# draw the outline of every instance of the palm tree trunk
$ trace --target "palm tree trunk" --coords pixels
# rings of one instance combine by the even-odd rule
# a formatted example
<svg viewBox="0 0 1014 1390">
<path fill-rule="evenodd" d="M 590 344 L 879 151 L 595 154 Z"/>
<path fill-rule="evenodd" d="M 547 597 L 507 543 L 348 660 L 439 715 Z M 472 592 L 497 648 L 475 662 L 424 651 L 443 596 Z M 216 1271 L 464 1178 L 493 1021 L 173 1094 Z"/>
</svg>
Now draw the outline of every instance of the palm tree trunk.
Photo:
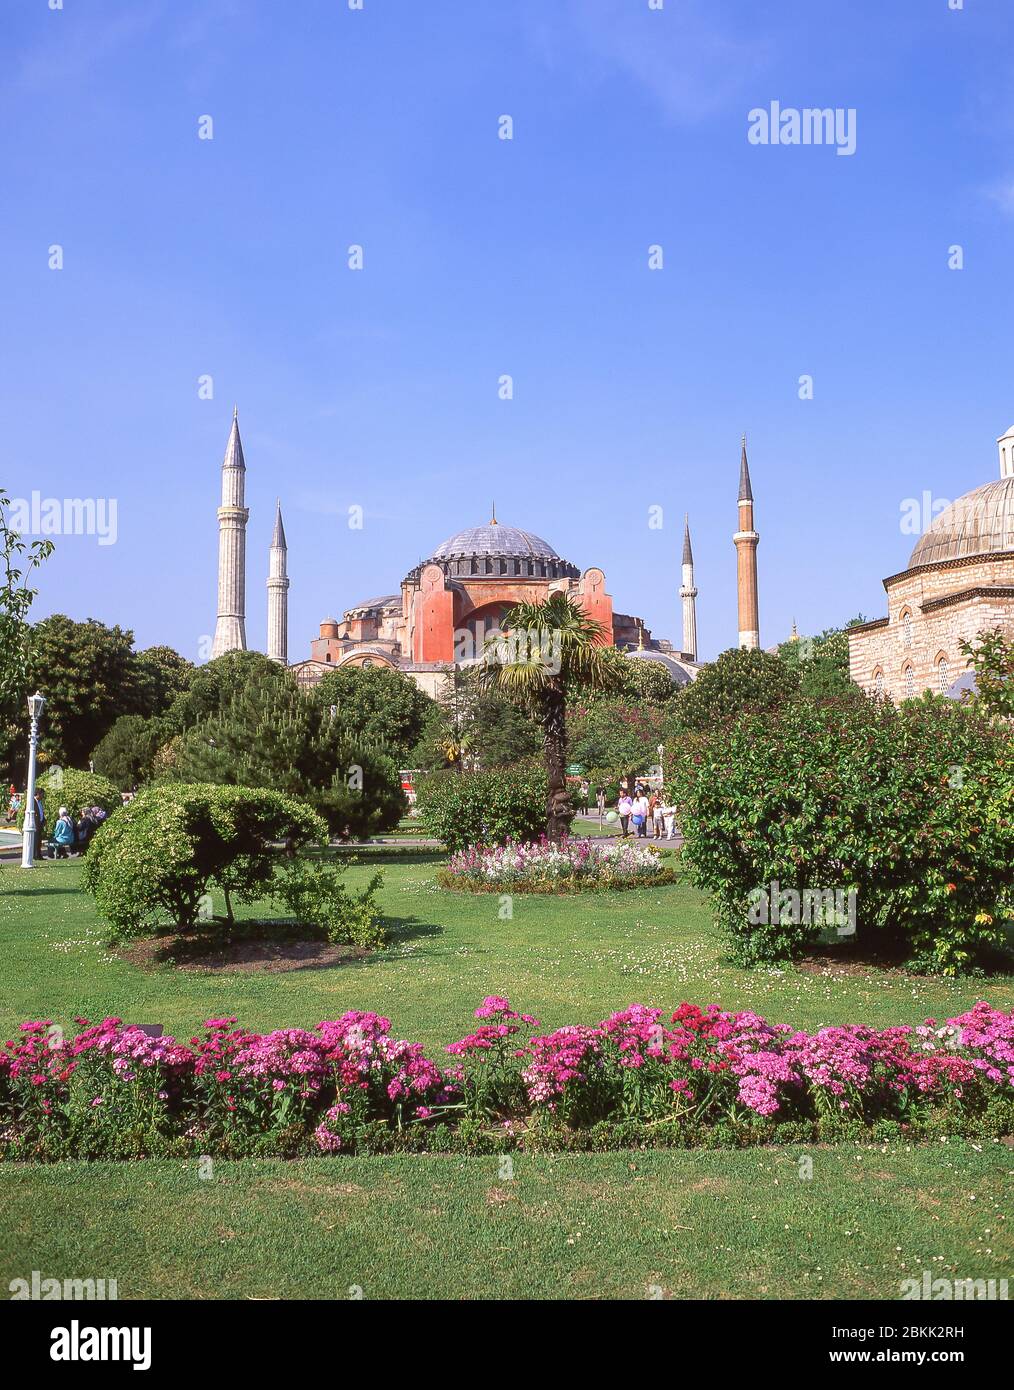
<svg viewBox="0 0 1014 1390">
<path fill-rule="evenodd" d="M 546 815 L 546 834 L 551 843 L 558 843 L 567 835 L 573 814 L 566 786 L 566 767 L 567 737 L 565 717 L 565 693 L 557 688 L 545 692 L 542 717 L 544 755 L 548 784 Z"/>
</svg>

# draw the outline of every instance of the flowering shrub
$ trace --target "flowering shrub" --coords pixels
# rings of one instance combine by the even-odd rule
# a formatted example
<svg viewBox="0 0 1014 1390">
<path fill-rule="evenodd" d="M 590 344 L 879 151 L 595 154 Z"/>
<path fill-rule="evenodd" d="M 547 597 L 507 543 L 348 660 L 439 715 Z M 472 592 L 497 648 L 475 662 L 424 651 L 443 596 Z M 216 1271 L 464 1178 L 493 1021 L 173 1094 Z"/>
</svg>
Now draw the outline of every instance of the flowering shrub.
<svg viewBox="0 0 1014 1390">
<path fill-rule="evenodd" d="M 888 947 L 946 975 L 962 973 L 1005 946 L 1007 924 L 1014 916 L 1011 868 L 1014 853 L 1014 729 L 947 700 L 908 701 L 901 709 L 880 701 L 851 699 L 827 704 L 796 700 L 764 714 L 748 713 L 688 743 L 670 769 L 672 790 L 684 836 L 683 861 L 698 886 L 709 892 L 736 959 L 748 965 L 794 957 L 813 947 L 821 932 L 820 918 L 781 912 L 758 922 L 750 911 L 751 894 L 775 884 L 798 891 L 832 889 L 855 894 L 859 941 Z"/>
<path fill-rule="evenodd" d="M 887 1121 L 918 1135 L 942 1124 L 948 1133 L 1010 1134 L 1014 1128 L 1014 1016 L 982 1003 L 946 1023 L 878 1030 L 861 1025 L 827 1027 L 810 1034 L 744 1012 L 734 1014 L 684 1003 L 668 1017 L 659 1009 L 636 1004 L 594 1025 L 566 1027 L 531 1037 L 539 1020 L 513 1011 L 507 998 L 491 995 L 476 1010 L 479 1027 L 445 1049 L 451 1061 L 438 1065 L 417 1044 L 391 1037 L 389 1019 L 353 1010 L 312 1030 L 284 1029 L 261 1035 L 237 1027 L 235 1018 L 213 1019 L 186 1045 L 107 1018 L 68 1041 L 50 1021 L 29 1022 L 0 1052 L 0 1158 L 125 1158 L 156 1155 L 336 1152 L 398 1146 L 449 1148 L 468 1141 L 495 1147 L 556 1142 L 612 1124 L 621 1142 L 705 1143 L 709 1132 L 730 1143 L 777 1138 L 776 1122 L 795 1124 L 794 1137 L 834 1137 L 844 1122 L 872 1127 Z"/>
<path fill-rule="evenodd" d="M 631 841 L 566 840 L 555 846 L 544 837 L 536 842 L 504 845 L 491 848 L 471 847 L 452 855 L 447 865 L 437 873 L 442 886 L 477 891 L 562 892 L 593 888 L 618 888 L 650 886 L 671 882 L 674 876 L 655 848 Z"/>
</svg>

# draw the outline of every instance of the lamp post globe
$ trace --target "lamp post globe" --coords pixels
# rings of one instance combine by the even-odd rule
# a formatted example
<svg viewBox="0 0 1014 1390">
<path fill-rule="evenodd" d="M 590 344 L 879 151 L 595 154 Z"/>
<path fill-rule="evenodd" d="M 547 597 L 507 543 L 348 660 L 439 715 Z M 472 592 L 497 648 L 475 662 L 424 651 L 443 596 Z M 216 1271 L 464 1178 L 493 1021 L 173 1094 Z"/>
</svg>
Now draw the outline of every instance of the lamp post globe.
<svg viewBox="0 0 1014 1390">
<path fill-rule="evenodd" d="M 37 692 L 28 698 L 28 707 L 30 718 L 30 740 L 25 812 L 23 827 L 23 839 L 22 868 L 33 868 L 37 827 L 35 804 L 36 770 L 39 722 L 45 705 L 45 698 L 41 693 Z"/>
</svg>

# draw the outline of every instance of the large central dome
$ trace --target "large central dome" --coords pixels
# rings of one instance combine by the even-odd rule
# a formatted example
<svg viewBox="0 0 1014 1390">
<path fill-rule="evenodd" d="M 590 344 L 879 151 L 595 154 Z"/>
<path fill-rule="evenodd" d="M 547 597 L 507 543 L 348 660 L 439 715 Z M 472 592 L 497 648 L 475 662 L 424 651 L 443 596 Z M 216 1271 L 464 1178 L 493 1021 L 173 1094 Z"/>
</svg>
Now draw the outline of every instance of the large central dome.
<svg viewBox="0 0 1014 1390">
<path fill-rule="evenodd" d="M 909 564 L 909 568 L 960 558 L 1014 551 L 1014 475 L 982 485 L 955 501 L 941 512 L 915 546 Z"/>
<path fill-rule="evenodd" d="M 446 540 L 436 548 L 431 558 L 435 560 L 447 560 L 479 556 L 553 560 L 560 560 L 557 552 L 544 540 L 530 532 L 495 522 L 465 529 Z"/>
</svg>

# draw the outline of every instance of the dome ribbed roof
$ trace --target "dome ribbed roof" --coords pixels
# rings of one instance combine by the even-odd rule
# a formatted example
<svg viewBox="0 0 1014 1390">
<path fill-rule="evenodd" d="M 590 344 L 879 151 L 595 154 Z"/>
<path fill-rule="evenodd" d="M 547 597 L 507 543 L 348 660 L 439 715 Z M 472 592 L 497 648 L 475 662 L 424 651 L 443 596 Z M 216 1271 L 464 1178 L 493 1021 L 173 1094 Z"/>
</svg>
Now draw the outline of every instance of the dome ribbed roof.
<svg viewBox="0 0 1014 1390">
<path fill-rule="evenodd" d="M 914 547 L 908 568 L 954 559 L 1014 550 L 1014 476 L 987 483 L 957 499 L 939 515 Z"/>
<path fill-rule="evenodd" d="M 514 557 L 555 560 L 560 558 L 555 550 L 544 540 L 530 532 L 498 523 L 492 523 L 482 526 L 467 528 L 446 540 L 436 548 L 431 558 L 436 560 L 475 556 Z"/>
</svg>

